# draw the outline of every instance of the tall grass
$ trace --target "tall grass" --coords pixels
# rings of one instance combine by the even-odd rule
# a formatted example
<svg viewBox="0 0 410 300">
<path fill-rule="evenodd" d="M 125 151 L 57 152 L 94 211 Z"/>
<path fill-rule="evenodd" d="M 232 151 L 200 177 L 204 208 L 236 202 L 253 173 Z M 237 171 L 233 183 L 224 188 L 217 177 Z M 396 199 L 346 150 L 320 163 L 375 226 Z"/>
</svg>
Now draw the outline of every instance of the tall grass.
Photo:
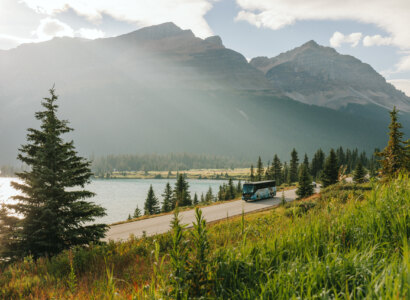
<svg viewBox="0 0 410 300">
<path fill-rule="evenodd" d="M 204 299 L 349 299 L 407 299 L 409 295 L 409 279 L 410 183 L 407 175 L 390 182 L 361 185 L 341 184 L 324 189 L 320 197 L 283 205 L 273 210 L 222 221 L 211 226 L 207 226 L 200 210 L 196 209 L 196 219 L 193 229 L 185 230 L 179 220 L 178 212 L 175 213 L 171 232 L 153 237 L 132 238 L 126 242 L 91 245 L 86 248 L 77 247 L 52 258 L 42 258 L 36 261 L 29 257 L 23 261 L 0 266 L 0 299 Z"/>
</svg>

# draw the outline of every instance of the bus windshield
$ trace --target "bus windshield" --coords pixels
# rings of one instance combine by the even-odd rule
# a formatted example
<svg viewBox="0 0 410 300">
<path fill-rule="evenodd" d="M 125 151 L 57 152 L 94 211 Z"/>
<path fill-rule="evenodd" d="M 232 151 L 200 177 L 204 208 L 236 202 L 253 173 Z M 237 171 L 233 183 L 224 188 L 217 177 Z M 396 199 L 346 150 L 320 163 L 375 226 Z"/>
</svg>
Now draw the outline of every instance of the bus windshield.
<svg viewBox="0 0 410 300">
<path fill-rule="evenodd" d="M 254 185 L 252 184 L 244 184 L 243 187 L 243 193 L 246 194 L 253 193 L 254 189 Z"/>
</svg>

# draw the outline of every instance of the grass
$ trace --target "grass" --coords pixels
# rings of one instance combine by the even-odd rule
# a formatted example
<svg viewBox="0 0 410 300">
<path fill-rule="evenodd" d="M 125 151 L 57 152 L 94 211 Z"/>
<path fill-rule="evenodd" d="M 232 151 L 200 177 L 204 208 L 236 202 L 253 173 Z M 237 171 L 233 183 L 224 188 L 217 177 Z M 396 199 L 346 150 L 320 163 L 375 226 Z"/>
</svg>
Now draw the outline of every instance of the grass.
<svg viewBox="0 0 410 300">
<path fill-rule="evenodd" d="M 221 221 L 206 227 L 197 213 L 198 225 L 191 230 L 180 231 L 175 223 L 173 231 L 166 234 L 137 239 L 132 238 L 126 242 L 91 245 L 86 248 L 76 248 L 49 259 L 45 258 L 34 261 L 29 257 L 22 261 L 2 266 L 0 273 L 0 299 L 7 299 L 156 299 L 160 298 L 183 299 L 193 298 L 212 299 L 400 299 L 408 299 L 410 280 L 408 273 L 410 267 L 409 246 L 410 220 L 410 180 L 406 175 L 394 181 L 361 185 L 341 184 L 323 189 L 321 195 L 282 206 L 271 210 Z"/>
</svg>

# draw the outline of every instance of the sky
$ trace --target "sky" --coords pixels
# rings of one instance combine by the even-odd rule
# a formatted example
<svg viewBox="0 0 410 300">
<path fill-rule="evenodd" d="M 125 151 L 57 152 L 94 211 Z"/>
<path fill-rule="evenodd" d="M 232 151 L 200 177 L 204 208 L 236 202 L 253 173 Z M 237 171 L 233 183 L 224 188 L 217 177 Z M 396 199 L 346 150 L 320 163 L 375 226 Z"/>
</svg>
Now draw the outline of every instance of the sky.
<svg viewBox="0 0 410 300">
<path fill-rule="evenodd" d="M 213 35 L 220 35 L 225 46 L 241 53 L 248 59 L 258 56 L 272 57 L 312 40 L 322 45 L 335 48 L 339 53 L 352 55 L 369 64 L 390 82 L 410 96 L 410 0 L 270 0 L 35 0 L 0 0 L 0 49 L 7 50 L 24 43 L 39 42 L 62 36 L 77 37 L 92 39 L 116 36 L 147 26 L 168 22 L 172 22 L 184 29 L 191 29 L 196 36 L 203 38 Z"/>
</svg>

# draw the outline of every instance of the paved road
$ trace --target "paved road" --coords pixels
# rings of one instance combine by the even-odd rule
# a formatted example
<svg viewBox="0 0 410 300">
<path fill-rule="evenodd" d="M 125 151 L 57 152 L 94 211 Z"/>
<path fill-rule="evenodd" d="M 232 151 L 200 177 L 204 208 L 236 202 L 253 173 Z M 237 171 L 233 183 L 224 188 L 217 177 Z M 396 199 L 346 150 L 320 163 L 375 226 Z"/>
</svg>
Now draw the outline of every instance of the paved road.
<svg viewBox="0 0 410 300">
<path fill-rule="evenodd" d="M 111 226 L 104 241 L 113 240 L 117 241 L 128 239 L 131 234 L 137 237 L 142 237 L 144 230 L 147 236 L 168 232 L 170 229 L 170 223 L 174 215 L 171 214 L 138 221 Z M 247 202 L 240 200 L 219 204 L 201 208 L 203 215 L 207 222 L 212 222 L 241 214 L 242 210 L 246 213 L 265 209 L 278 204 L 281 202 L 281 192 L 279 192 L 275 198 L 274 198 L 251 202 Z M 187 224 L 189 228 L 195 220 L 194 210 L 180 212 L 180 217 L 183 224 Z M 285 198 L 287 202 L 293 201 L 296 197 L 295 190 L 290 190 L 285 192 Z"/>
</svg>

